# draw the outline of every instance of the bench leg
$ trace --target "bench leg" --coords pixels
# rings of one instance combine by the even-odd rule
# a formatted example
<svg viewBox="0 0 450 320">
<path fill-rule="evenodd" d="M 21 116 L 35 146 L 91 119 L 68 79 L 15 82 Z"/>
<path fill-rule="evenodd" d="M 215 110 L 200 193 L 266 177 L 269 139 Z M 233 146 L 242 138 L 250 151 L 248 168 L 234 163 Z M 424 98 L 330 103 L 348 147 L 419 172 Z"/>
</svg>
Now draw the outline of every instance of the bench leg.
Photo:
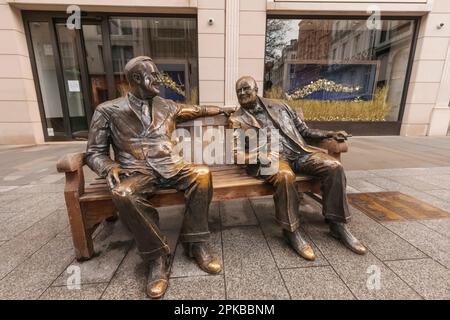
<svg viewBox="0 0 450 320">
<path fill-rule="evenodd" d="M 79 261 L 87 260 L 91 258 L 94 254 L 93 242 L 91 234 L 86 228 L 86 224 L 84 218 L 80 205 L 77 193 L 73 192 L 65 193 L 65 197 L 71 230 L 73 242 L 76 258 Z"/>
</svg>

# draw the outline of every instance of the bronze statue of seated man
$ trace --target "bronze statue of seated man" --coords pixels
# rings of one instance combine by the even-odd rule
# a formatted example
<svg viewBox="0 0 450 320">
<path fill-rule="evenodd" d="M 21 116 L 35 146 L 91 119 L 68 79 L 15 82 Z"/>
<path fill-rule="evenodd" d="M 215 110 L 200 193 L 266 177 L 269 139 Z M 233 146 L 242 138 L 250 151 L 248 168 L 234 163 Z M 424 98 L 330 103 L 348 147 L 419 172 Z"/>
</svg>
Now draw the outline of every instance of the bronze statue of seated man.
<svg viewBox="0 0 450 320">
<path fill-rule="evenodd" d="M 106 178 L 121 220 L 133 234 L 140 254 L 150 264 L 147 286 L 147 294 L 152 298 L 160 298 L 165 292 L 168 285 L 168 275 L 170 256 L 170 249 L 166 239 L 159 227 L 159 217 L 157 211 L 147 199 L 158 189 L 170 187 L 185 191 L 186 205 L 180 238 L 188 255 L 194 259 L 200 268 L 209 273 L 214 274 L 221 272 L 220 260 L 212 253 L 208 243 L 210 234 L 208 224 L 208 213 L 213 191 L 212 187 L 211 174 L 207 167 L 197 167 L 185 162 L 181 156 L 175 152 L 175 146 L 171 139 L 177 121 L 187 120 L 199 117 L 216 115 L 224 112 L 219 107 L 211 106 L 183 105 L 158 96 L 161 74 L 150 57 L 140 56 L 132 59 L 125 65 L 125 74 L 130 86 L 128 95 L 102 104 L 97 107 L 92 119 L 89 135 L 86 156 L 88 166 L 99 175 Z M 114 160 L 109 156 L 110 144 L 114 151 Z"/>
<path fill-rule="evenodd" d="M 229 118 L 231 128 L 246 130 L 274 129 L 278 131 L 280 139 L 277 152 L 278 172 L 268 175 L 262 169 L 264 165 L 259 161 L 254 164 L 247 164 L 246 169 L 248 174 L 264 179 L 274 186 L 275 215 L 277 222 L 281 225 L 285 239 L 298 254 L 308 260 L 315 260 L 315 255 L 311 246 L 303 237 L 299 229 L 299 196 L 295 186 L 296 172 L 319 178 L 321 183 L 321 189 L 323 200 L 323 214 L 330 227 L 331 235 L 339 240 L 357 254 L 366 254 L 366 248 L 351 233 L 346 225 L 350 221 L 351 215 L 348 208 L 346 192 L 346 178 L 343 167 L 339 161 L 317 148 L 307 145 L 304 139 L 309 138 L 321 139 L 330 138 L 341 140 L 346 138 L 346 132 L 338 132 L 310 129 L 286 103 L 267 99 L 257 96 L 258 88 L 255 80 L 248 75 L 239 79 L 236 84 L 236 92 L 240 106 Z M 243 157 L 249 159 L 248 150 L 241 150 L 241 153 L 248 153 Z M 248 144 L 245 149 L 249 149 Z"/>
</svg>

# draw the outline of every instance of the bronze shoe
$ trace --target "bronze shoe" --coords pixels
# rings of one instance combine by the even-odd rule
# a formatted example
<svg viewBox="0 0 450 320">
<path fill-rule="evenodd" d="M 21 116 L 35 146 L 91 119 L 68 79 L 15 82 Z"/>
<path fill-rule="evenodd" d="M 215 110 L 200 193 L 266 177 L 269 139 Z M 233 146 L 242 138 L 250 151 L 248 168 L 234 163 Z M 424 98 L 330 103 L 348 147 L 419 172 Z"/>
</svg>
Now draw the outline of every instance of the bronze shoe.
<svg viewBox="0 0 450 320">
<path fill-rule="evenodd" d="M 190 258 L 194 258 L 198 266 L 204 271 L 211 274 L 218 274 L 221 270 L 221 265 L 219 260 L 216 256 L 212 254 L 211 250 L 206 242 L 196 242 L 192 243 L 185 243 L 185 249 L 187 253 Z"/>
<path fill-rule="evenodd" d="M 150 261 L 148 278 L 146 290 L 148 296 L 153 299 L 157 299 L 162 297 L 165 293 L 168 287 L 169 270 L 170 256 L 162 256 L 154 260 Z"/>
<path fill-rule="evenodd" d="M 336 222 L 330 222 L 330 235 L 339 240 L 347 247 L 352 251 L 360 255 L 366 254 L 367 250 L 365 246 L 353 235 L 344 223 Z"/>
<path fill-rule="evenodd" d="M 306 260 L 313 261 L 315 260 L 315 255 L 311 245 L 306 242 L 301 235 L 299 229 L 293 232 L 283 229 L 283 235 L 286 240 L 295 251 Z"/>
</svg>

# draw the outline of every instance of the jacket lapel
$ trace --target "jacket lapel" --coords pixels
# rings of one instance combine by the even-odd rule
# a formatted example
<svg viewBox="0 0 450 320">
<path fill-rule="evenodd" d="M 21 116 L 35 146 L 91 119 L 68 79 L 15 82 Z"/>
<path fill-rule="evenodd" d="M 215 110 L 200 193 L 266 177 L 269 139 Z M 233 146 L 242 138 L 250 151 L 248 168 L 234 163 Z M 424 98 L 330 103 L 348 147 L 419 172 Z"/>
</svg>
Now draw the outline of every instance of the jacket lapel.
<svg viewBox="0 0 450 320">
<path fill-rule="evenodd" d="M 302 149 L 305 150 L 307 149 L 305 144 L 302 143 L 292 130 L 288 130 L 296 127 L 292 123 L 283 123 L 286 122 L 293 122 L 289 119 L 283 119 L 280 115 L 281 110 L 282 112 L 282 107 L 278 108 L 274 108 L 262 98 L 258 97 L 260 103 L 266 110 L 277 128 L 285 135 Z"/>
<path fill-rule="evenodd" d="M 169 106 L 166 106 L 164 102 L 159 96 L 153 98 L 152 103 L 152 116 L 151 123 L 147 131 L 147 133 L 155 130 L 159 128 L 164 123 L 165 123 L 170 114 L 169 110 Z"/>
<path fill-rule="evenodd" d="M 232 122 L 236 123 L 237 122 L 244 124 L 251 127 L 252 128 L 261 128 L 259 122 L 255 119 L 256 118 L 252 115 L 244 108 L 240 106 L 237 111 L 233 113 L 232 118 Z M 240 127 L 244 127 L 246 126 L 242 126 Z"/>
</svg>

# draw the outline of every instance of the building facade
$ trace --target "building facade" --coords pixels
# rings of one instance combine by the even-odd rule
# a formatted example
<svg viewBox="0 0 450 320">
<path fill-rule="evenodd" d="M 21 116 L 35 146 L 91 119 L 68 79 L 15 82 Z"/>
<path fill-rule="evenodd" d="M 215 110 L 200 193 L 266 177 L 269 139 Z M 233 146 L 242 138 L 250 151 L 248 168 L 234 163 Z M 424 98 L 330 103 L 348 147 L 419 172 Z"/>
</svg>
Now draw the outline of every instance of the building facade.
<svg viewBox="0 0 450 320">
<path fill-rule="evenodd" d="M 99 103 L 126 94 L 127 86 L 122 69 L 127 61 L 136 55 L 150 55 L 164 74 L 165 84 L 161 95 L 182 102 L 221 105 L 236 104 L 235 82 L 241 75 L 251 75 L 257 80 L 261 95 L 285 100 L 295 108 L 301 108 L 312 127 L 343 128 L 357 135 L 404 135 L 408 136 L 447 135 L 450 121 L 450 0 L 397 0 L 393 1 L 325 0 L 131 0 L 0 0 L 0 144 L 29 144 L 73 140 L 87 130 L 93 112 Z"/>
</svg>

